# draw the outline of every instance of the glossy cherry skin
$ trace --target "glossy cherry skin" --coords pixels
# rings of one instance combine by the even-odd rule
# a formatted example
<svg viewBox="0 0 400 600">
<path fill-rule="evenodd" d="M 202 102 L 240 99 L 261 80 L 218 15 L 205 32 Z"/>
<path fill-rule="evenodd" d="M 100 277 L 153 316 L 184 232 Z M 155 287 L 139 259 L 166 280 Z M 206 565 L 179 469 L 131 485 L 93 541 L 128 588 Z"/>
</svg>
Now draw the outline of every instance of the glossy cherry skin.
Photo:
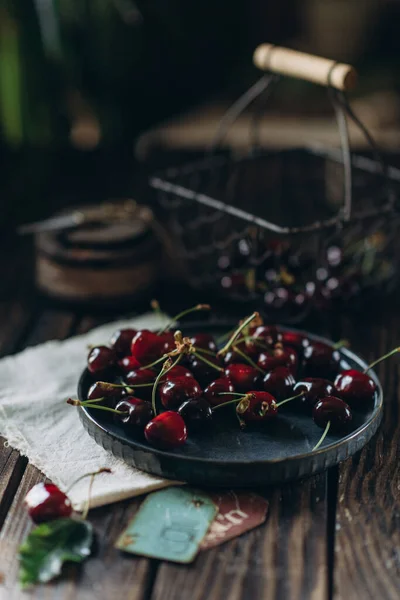
<svg viewBox="0 0 400 600">
<path fill-rule="evenodd" d="M 115 414 L 115 420 L 123 424 L 128 429 L 137 432 L 143 433 L 146 425 L 154 416 L 151 404 L 144 400 L 131 396 L 129 396 L 118 402 L 115 409 L 124 413 L 123 415 L 119 414 Z"/>
<path fill-rule="evenodd" d="M 39 483 L 30 490 L 26 496 L 24 501 L 31 519 L 37 524 L 49 521 L 56 519 L 70 516 L 72 512 L 72 506 L 68 497 L 55 485 L 51 483 Z"/>
<path fill-rule="evenodd" d="M 120 399 L 122 394 L 123 388 L 113 386 L 113 385 L 107 382 L 100 382 L 102 381 L 93 383 L 88 392 L 87 400 L 96 400 L 100 398 L 106 398 L 106 401 L 101 404 L 111 407 L 114 407 L 116 402 Z"/>
<path fill-rule="evenodd" d="M 223 356 L 222 360 L 223 364 L 227 366 L 231 364 L 243 363 L 245 359 L 238 353 L 232 348 Z M 252 352 L 248 352 L 246 346 L 245 348 L 244 344 L 240 344 L 239 349 L 251 358 L 251 356 Z"/>
<path fill-rule="evenodd" d="M 239 402 L 236 408 L 236 412 L 245 423 L 253 423 L 265 421 L 277 415 L 278 410 L 275 398 L 267 392 L 257 391 L 250 391 L 243 400 Z"/>
<path fill-rule="evenodd" d="M 270 346 L 276 343 L 281 340 L 281 334 L 275 325 L 260 325 L 254 328 L 250 327 L 249 334 L 251 336 L 265 341 Z"/>
<path fill-rule="evenodd" d="M 263 379 L 262 385 L 265 391 L 270 393 L 278 401 L 288 398 L 292 395 L 295 384 L 295 380 L 291 369 L 287 367 L 276 367 L 276 368 L 268 372 Z"/>
<path fill-rule="evenodd" d="M 340 353 L 330 346 L 322 342 L 316 341 L 312 341 L 304 350 L 302 365 L 302 373 L 303 377 L 315 377 L 327 379 L 333 381 L 338 373 L 340 366 Z"/>
<path fill-rule="evenodd" d="M 160 381 L 162 382 L 172 380 L 178 377 L 188 377 L 193 378 L 193 375 L 191 371 L 190 371 L 185 367 L 181 365 L 175 365 L 163 376 L 161 377 Z"/>
<path fill-rule="evenodd" d="M 362 405 L 368 404 L 374 402 L 375 394 L 377 388 L 375 383 L 368 375 L 354 369 L 350 369 L 340 373 L 335 380 L 335 387 L 340 397 L 351 406 Z"/>
<path fill-rule="evenodd" d="M 190 433 L 207 429 L 211 425 L 213 413 L 210 405 L 204 397 L 201 396 L 196 398 L 192 398 L 186 401 L 179 407 L 178 412 L 184 420 L 188 430 Z"/>
<path fill-rule="evenodd" d="M 352 414 L 349 406 L 342 400 L 334 396 L 329 396 L 319 400 L 315 405 L 312 412 L 312 417 L 315 423 L 321 428 L 325 428 L 329 420 L 331 424 L 330 428 L 334 431 L 339 431 L 337 432 L 345 431 L 348 427 L 352 419 Z"/>
<path fill-rule="evenodd" d="M 105 346 L 98 346 L 91 349 L 88 356 L 87 361 L 87 366 L 89 371 L 93 374 L 97 375 L 106 371 L 110 368 L 114 366 L 116 362 L 116 356 L 114 350 Z"/>
<path fill-rule="evenodd" d="M 198 333 L 190 338 L 192 343 L 195 348 L 204 349 L 213 352 L 217 353 L 217 347 L 214 339 L 212 335 L 205 333 Z"/>
<path fill-rule="evenodd" d="M 220 376 L 220 372 L 207 364 L 200 359 L 193 355 L 188 366 L 189 370 L 193 373 L 194 378 L 198 381 L 200 385 L 204 388 L 213 380 Z M 211 356 L 207 355 L 205 358 L 210 362 L 214 363 L 218 368 L 220 365 L 220 360 L 216 357 Z"/>
<path fill-rule="evenodd" d="M 189 378 L 185 376 L 181 377 L 177 377 L 160 385 L 159 390 L 159 394 L 162 405 L 169 410 L 175 410 L 185 401 L 191 398 L 195 398 L 201 395 L 202 391 L 200 386 L 194 378 Z"/>
<path fill-rule="evenodd" d="M 226 377 L 230 380 L 237 392 L 248 392 L 248 390 L 258 386 L 260 378 L 260 374 L 258 370 L 248 364 L 235 363 L 225 368 L 224 373 Z"/>
<path fill-rule="evenodd" d="M 297 400 L 295 404 L 304 406 L 305 408 L 310 409 L 322 398 L 333 395 L 335 393 L 335 389 L 333 383 L 326 379 L 322 378 L 303 378 L 302 380 L 297 382 L 294 388 L 294 396 L 301 393 L 305 394 Z"/>
<path fill-rule="evenodd" d="M 162 352 L 165 354 L 170 352 L 176 349 L 176 347 L 175 340 L 173 332 L 168 331 L 158 335 L 162 341 L 163 346 L 162 347 Z"/>
<path fill-rule="evenodd" d="M 298 360 L 297 352 L 293 349 L 288 347 L 279 348 L 273 349 L 272 354 L 264 352 L 259 355 L 258 363 L 257 363 L 260 368 L 267 372 L 279 366 L 283 366 L 289 368 L 294 374 L 297 370 Z"/>
<path fill-rule="evenodd" d="M 162 336 L 148 330 L 143 330 L 137 332 L 131 343 L 131 354 L 143 365 L 149 364 L 161 357 L 164 353 L 164 349 L 165 341 Z"/>
<path fill-rule="evenodd" d="M 126 356 L 117 363 L 120 368 L 124 373 L 129 373 L 130 371 L 138 369 L 142 366 L 138 360 L 133 356 Z"/>
<path fill-rule="evenodd" d="M 228 395 L 219 395 L 222 393 L 231 393 L 235 391 L 235 389 L 231 381 L 226 377 L 220 377 L 209 384 L 205 389 L 203 394 L 205 398 L 211 406 L 216 406 L 224 403 L 234 399 L 234 396 Z"/>
<path fill-rule="evenodd" d="M 128 373 L 125 377 L 125 381 L 129 386 L 134 388 L 135 392 L 135 396 L 145 399 L 150 399 L 152 394 L 152 386 L 144 387 L 139 387 L 135 389 L 135 385 L 136 386 L 143 384 L 155 383 L 154 382 L 156 378 L 156 373 L 151 369 L 137 369 Z"/>
<path fill-rule="evenodd" d="M 137 332 L 137 330 L 130 328 L 116 330 L 110 340 L 110 346 L 115 352 L 117 356 L 121 358 L 130 354 L 130 349 L 132 341 Z"/>
<path fill-rule="evenodd" d="M 282 331 L 280 335 L 281 335 L 281 341 L 284 346 L 288 346 L 295 349 L 299 356 L 299 357 L 303 356 L 304 348 L 310 344 L 310 340 L 303 334 L 299 332 L 293 331 Z"/>
<path fill-rule="evenodd" d="M 248 333 L 250 337 L 256 338 L 256 340 L 249 340 L 241 345 L 239 348 L 251 357 L 256 356 L 268 347 L 272 347 L 276 342 L 280 340 L 280 334 L 275 325 L 261 325 L 254 327 L 250 327 Z"/>
<path fill-rule="evenodd" d="M 184 444 L 187 438 L 187 429 L 184 419 L 177 412 L 171 411 L 167 411 L 160 414 L 150 421 L 145 428 L 145 437 L 148 442 L 157 448 L 168 450 L 178 447 Z"/>
</svg>

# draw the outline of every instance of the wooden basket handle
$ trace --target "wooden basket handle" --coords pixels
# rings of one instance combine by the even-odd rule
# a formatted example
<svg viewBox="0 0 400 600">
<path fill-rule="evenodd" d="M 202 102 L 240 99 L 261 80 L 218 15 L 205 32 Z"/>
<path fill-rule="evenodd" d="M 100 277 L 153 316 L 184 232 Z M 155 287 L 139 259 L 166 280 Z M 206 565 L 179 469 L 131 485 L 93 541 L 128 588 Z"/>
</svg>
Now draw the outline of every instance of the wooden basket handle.
<svg viewBox="0 0 400 600">
<path fill-rule="evenodd" d="M 253 61 L 255 65 L 262 70 L 269 71 L 279 74 L 302 79 L 321 85 L 333 87 L 340 90 L 345 91 L 352 89 L 356 83 L 357 75 L 355 70 L 352 66 L 317 56 L 265 43 L 257 47 L 253 56 Z"/>
</svg>

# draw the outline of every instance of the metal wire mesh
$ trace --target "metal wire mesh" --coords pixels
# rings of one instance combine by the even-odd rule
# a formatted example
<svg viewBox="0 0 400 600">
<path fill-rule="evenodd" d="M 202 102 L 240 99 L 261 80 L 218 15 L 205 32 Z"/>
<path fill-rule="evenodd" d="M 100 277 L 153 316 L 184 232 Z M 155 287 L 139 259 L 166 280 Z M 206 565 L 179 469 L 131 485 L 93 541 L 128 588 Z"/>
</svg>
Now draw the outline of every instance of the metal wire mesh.
<svg viewBox="0 0 400 600">
<path fill-rule="evenodd" d="M 233 300 L 250 301 L 270 317 L 288 321 L 298 321 L 312 308 L 323 308 L 334 303 L 346 303 L 364 293 L 383 293 L 395 285 L 398 277 L 397 265 L 399 254 L 399 214 L 395 206 L 398 186 L 393 170 L 388 170 L 369 134 L 352 112 L 344 95 L 336 90 L 329 90 L 337 119 L 341 141 L 341 152 L 323 149 L 296 149 L 273 152 L 262 151 L 256 143 L 246 156 L 220 156 L 215 152 L 227 128 L 258 94 L 270 92 L 278 77 L 265 76 L 234 104 L 222 120 L 209 154 L 205 159 L 153 177 L 150 182 L 165 213 L 180 256 L 184 263 L 187 280 L 193 287 L 223 294 Z M 361 129 L 372 146 L 376 160 L 365 163 L 359 156 L 351 159 L 346 117 L 351 117 Z"/>
</svg>

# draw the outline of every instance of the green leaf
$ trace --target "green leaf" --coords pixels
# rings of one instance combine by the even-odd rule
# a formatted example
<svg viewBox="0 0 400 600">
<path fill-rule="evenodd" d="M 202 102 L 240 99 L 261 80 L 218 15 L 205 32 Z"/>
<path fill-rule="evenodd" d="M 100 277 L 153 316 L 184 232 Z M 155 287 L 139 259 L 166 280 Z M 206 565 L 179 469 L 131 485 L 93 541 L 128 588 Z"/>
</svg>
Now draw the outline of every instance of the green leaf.
<svg viewBox="0 0 400 600">
<path fill-rule="evenodd" d="M 32 584 L 48 582 L 60 574 L 63 564 L 69 561 L 78 563 L 90 556 L 93 539 L 93 533 L 92 526 L 85 521 L 81 521 L 68 518 L 63 518 L 50 522 L 41 524 L 32 531 L 19 549 L 20 570 L 19 575 L 20 584 L 24 588 Z"/>
</svg>

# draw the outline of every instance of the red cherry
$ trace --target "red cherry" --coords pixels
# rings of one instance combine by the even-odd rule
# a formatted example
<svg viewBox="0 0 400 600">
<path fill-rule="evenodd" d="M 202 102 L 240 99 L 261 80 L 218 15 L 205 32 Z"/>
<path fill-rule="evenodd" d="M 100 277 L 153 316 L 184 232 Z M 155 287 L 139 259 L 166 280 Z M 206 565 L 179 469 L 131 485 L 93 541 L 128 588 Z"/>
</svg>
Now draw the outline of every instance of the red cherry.
<svg viewBox="0 0 400 600">
<path fill-rule="evenodd" d="M 115 331 L 110 340 L 110 347 L 114 350 L 118 357 L 123 357 L 129 354 L 132 341 L 137 332 L 137 330 L 130 328 L 122 329 Z"/>
<path fill-rule="evenodd" d="M 352 420 L 352 414 L 349 406 L 339 398 L 332 396 L 328 396 L 318 401 L 313 408 L 312 416 L 314 421 L 319 427 L 324 428 L 327 426 L 328 422 L 330 422 L 330 429 L 341 432 L 346 429 Z"/>
<path fill-rule="evenodd" d="M 200 386 L 194 378 L 184 377 L 177 377 L 162 384 L 159 389 L 159 393 L 161 402 L 166 409 L 176 409 L 186 400 L 200 396 L 202 391 Z"/>
<path fill-rule="evenodd" d="M 268 392 L 279 401 L 291 396 L 295 385 L 295 380 L 291 370 L 287 367 L 276 367 L 276 368 L 268 372 L 263 379 L 263 387 L 266 392 Z"/>
<path fill-rule="evenodd" d="M 191 371 L 190 371 L 185 367 L 181 365 L 175 365 L 164 375 L 161 377 L 160 381 L 163 382 L 167 381 L 172 380 L 178 377 L 184 377 L 193 378 L 193 375 Z"/>
<path fill-rule="evenodd" d="M 98 346 L 91 349 L 88 356 L 87 361 L 87 365 L 88 369 L 92 374 L 96 374 L 103 373 L 108 369 L 114 365 L 116 361 L 115 351 L 105 346 Z"/>
<path fill-rule="evenodd" d="M 199 358 L 193 356 L 190 361 L 188 365 L 189 370 L 193 373 L 194 378 L 198 381 L 203 388 L 204 388 L 219 375 L 218 369 L 212 367 Z M 218 357 L 211 356 L 207 355 L 206 359 L 210 362 L 220 368 L 220 361 Z"/>
<path fill-rule="evenodd" d="M 210 405 L 204 397 L 201 396 L 196 398 L 192 398 L 186 401 L 179 407 L 178 412 L 184 420 L 189 432 L 193 432 L 200 431 L 209 427 L 212 421 L 213 414 Z"/>
<path fill-rule="evenodd" d="M 132 341 L 131 348 L 131 354 L 143 365 L 150 364 L 162 356 L 165 343 L 163 336 L 160 336 L 156 333 L 146 330 L 138 331 Z"/>
<path fill-rule="evenodd" d="M 95 400 L 101 398 L 106 398 L 108 402 L 103 402 L 103 405 L 114 407 L 115 403 L 120 399 L 123 389 L 123 388 L 115 386 L 107 382 L 103 382 L 99 381 L 94 383 L 90 388 L 87 396 L 87 400 Z"/>
<path fill-rule="evenodd" d="M 274 397 L 267 392 L 257 391 L 249 391 L 236 406 L 236 412 L 245 423 L 261 422 L 269 419 L 277 415 L 278 411 L 277 405 Z"/>
<path fill-rule="evenodd" d="M 204 349 L 213 352 L 217 352 L 217 347 L 214 338 L 210 334 L 204 333 L 197 333 L 190 338 L 192 343 L 195 348 Z"/>
<path fill-rule="evenodd" d="M 282 331 L 280 335 L 281 335 L 281 341 L 284 346 L 288 346 L 295 349 L 297 353 L 298 353 L 301 357 L 304 351 L 304 348 L 310 344 L 310 340 L 303 334 L 299 332 L 293 331 Z"/>
<path fill-rule="evenodd" d="M 150 444 L 158 448 L 167 450 L 175 448 L 184 444 L 187 438 L 187 431 L 185 423 L 182 417 L 177 412 L 171 411 L 167 411 L 160 414 L 150 421 L 145 428 L 145 438 Z"/>
<path fill-rule="evenodd" d="M 127 429 L 143 433 L 144 429 L 147 424 L 154 416 L 154 414 L 150 403 L 144 400 L 131 396 L 129 396 L 117 403 L 115 409 L 124 413 L 125 414 L 116 414 L 115 419 L 123 424 Z"/>
<path fill-rule="evenodd" d="M 227 366 L 224 371 L 225 375 L 232 383 L 237 392 L 246 392 L 250 389 L 255 387 L 259 384 L 260 375 L 259 371 L 250 365 L 237 363 Z"/>
<path fill-rule="evenodd" d="M 211 406 L 216 406 L 227 402 L 234 399 L 234 396 L 226 395 L 218 395 L 224 393 L 230 393 L 236 391 L 231 381 L 226 377 L 222 377 L 213 381 L 205 388 L 204 392 L 204 396 Z"/>
<path fill-rule="evenodd" d="M 32 488 L 25 497 L 25 503 L 27 507 L 29 515 L 34 522 L 38 524 L 56 519 L 70 516 L 72 512 L 72 507 L 69 498 L 55 485 L 51 483 L 39 483 Z"/>
<path fill-rule="evenodd" d="M 335 381 L 335 387 L 339 396 L 351 406 L 354 405 L 367 404 L 373 402 L 375 397 L 375 393 L 377 388 L 375 382 L 366 374 L 353 369 L 349 369 L 339 374 Z"/>
<path fill-rule="evenodd" d="M 265 349 L 265 346 L 271 346 L 280 340 L 281 335 L 278 331 L 276 325 L 261 325 L 254 327 L 250 326 L 248 335 L 257 339 L 255 340 L 249 340 L 239 347 L 251 357 L 258 355 L 261 351 Z"/>
<path fill-rule="evenodd" d="M 138 360 L 133 356 L 126 356 L 123 358 L 118 363 L 118 365 L 124 373 L 127 373 L 133 370 L 139 369 L 142 366 Z"/>
<path fill-rule="evenodd" d="M 162 347 L 162 353 L 165 354 L 170 352 L 176 349 L 175 339 L 174 337 L 174 333 L 168 331 L 161 334 L 159 334 L 159 337 L 162 341 L 163 346 Z"/>
<path fill-rule="evenodd" d="M 303 368 L 303 377 L 316 377 L 328 379 L 333 381 L 339 370 L 340 364 L 340 353 L 332 347 L 322 342 L 317 341 L 313 341 L 304 349 Z"/>
<path fill-rule="evenodd" d="M 241 363 L 245 360 L 244 357 L 234 350 L 233 346 L 227 353 L 223 355 L 222 359 L 224 365 L 227 365 Z M 240 351 L 244 353 L 250 358 L 258 356 L 259 351 L 255 356 L 242 342 L 239 346 Z"/>
<path fill-rule="evenodd" d="M 154 383 L 156 377 L 156 373 L 151 369 L 138 369 L 129 372 L 125 377 L 127 384 L 135 389 L 135 395 L 141 398 L 146 399 L 151 399 L 152 390 L 152 386 L 135 388 L 135 386 L 146 384 Z"/>
<path fill-rule="evenodd" d="M 302 380 L 297 382 L 294 388 L 294 394 L 304 393 L 305 394 L 298 399 L 296 404 L 301 405 L 310 409 L 322 398 L 334 395 L 335 389 L 333 383 L 326 379 L 322 378 L 303 378 Z"/>
<path fill-rule="evenodd" d="M 298 357 L 296 352 L 293 348 L 277 346 L 271 353 L 262 352 L 260 355 L 257 363 L 260 368 L 267 372 L 279 366 L 287 367 L 293 372 L 297 371 Z"/>
</svg>

